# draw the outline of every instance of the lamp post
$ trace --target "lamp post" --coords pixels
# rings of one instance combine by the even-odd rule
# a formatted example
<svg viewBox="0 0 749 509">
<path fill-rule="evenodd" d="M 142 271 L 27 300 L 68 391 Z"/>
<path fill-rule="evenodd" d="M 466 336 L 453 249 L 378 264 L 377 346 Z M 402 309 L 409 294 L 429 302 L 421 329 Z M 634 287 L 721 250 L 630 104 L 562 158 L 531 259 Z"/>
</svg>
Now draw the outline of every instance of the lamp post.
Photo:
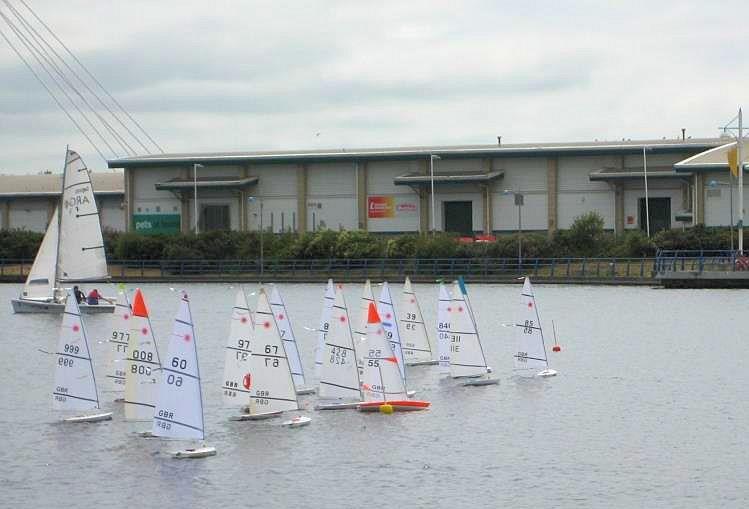
<svg viewBox="0 0 749 509">
<path fill-rule="evenodd" d="M 730 248 L 733 253 L 734 249 L 734 220 L 733 211 L 733 185 L 731 181 L 727 182 L 715 180 L 711 180 L 708 184 L 708 187 L 713 188 L 720 186 L 729 186 L 729 197 L 730 219 Z"/>
<path fill-rule="evenodd" d="M 197 163 L 193 164 L 194 176 L 194 229 L 196 236 L 199 232 L 198 219 L 198 207 L 197 184 L 197 168 L 201 168 L 205 167 L 201 164 Z"/>
<path fill-rule="evenodd" d="M 738 233 L 738 253 L 743 255 L 744 204 L 743 195 L 743 176 L 744 172 L 743 157 L 743 118 L 742 109 L 739 108 L 737 116 L 732 119 L 727 125 L 721 128 L 724 133 L 730 133 L 736 141 L 737 157 L 738 183 L 738 219 L 737 223 Z M 732 127 L 733 122 L 738 120 L 738 127 Z M 733 130 L 738 130 L 738 136 L 732 133 Z"/>
<path fill-rule="evenodd" d="M 645 201 L 646 223 L 646 227 L 647 237 L 650 238 L 650 228 L 649 205 L 648 191 L 647 170 L 647 157 L 646 153 L 647 147 L 643 145 L 643 153 L 644 175 Z"/>
<path fill-rule="evenodd" d="M 434 237 L 435 229 L 435 204 L 434 181 L 434 159 L 439 160 L 442 158 L 439 156 L 434 154 L 430 154 L 430 169 L 431 199 L 431 233 Z"/>
<path fill-rule="evenodd" d="M 263 219 L 263 202 L 261 198 L 257 198 L 253 196 L 247 197 L 248 203 L 258 202 L 259 206 L 259 212 L 260 216 L 259 220 L 260 240 L 260 266 L 259 273 L 261 278 L 263 277 L 264 265 L 264 242 Z"/>
<path fill-rule="evenodd" d="M 512 194 L 514 197 L 514 202 L 518 209 L 518 225 L 517 229 L 518 233 L 518 268 L 520 269 L 522 262 L 522 220 L 521 209 L 524 204 L 524 195 L 518 192 L 509 189 L 505 189 L 503 192 L 504 195 L 508 195 Z"/>
</svg>

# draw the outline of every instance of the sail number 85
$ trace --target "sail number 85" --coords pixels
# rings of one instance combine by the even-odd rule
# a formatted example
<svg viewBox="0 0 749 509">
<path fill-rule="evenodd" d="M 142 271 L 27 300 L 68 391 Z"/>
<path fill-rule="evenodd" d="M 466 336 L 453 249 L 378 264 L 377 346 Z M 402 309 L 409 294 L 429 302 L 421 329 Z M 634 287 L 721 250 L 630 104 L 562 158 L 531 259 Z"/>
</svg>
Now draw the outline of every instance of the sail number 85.
<svg viewBox="0 0 749 509">
<path fill-rule="evenodd" d="M 534 321 L 532 320 L 525 320 L 523 327 L 523 333 L 526 334 L 532 334 L 533 332 L 534 325 Z"/>
</svg>

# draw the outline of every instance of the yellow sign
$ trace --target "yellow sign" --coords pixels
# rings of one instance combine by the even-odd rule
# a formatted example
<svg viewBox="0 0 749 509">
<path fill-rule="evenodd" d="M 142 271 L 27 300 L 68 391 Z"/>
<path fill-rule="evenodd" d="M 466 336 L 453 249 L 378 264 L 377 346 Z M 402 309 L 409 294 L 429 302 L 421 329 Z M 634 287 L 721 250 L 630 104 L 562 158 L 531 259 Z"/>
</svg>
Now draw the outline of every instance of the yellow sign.
<svg viewBox="0 0 749 509">
<path fill-rule="evenodd" d="M 737 147 L 732 147 L 727 153 L 728 164 L 732 175 L 736 178 L 738 175 L 737 149 Z"/>
</svg>

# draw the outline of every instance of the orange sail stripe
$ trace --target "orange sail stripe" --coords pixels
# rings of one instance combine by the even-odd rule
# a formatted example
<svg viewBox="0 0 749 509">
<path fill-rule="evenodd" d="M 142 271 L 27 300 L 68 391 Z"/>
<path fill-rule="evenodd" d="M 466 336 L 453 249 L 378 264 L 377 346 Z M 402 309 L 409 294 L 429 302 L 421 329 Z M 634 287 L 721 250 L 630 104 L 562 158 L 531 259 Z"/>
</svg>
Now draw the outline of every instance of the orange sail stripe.
<svg viewBox="0 0 749 509">
<path fill-rule="evenodd" d="M 375 303 L 370 302 L 369 304 L 368 315 L 368 323 L 371 324 L 380 323 L 380 318 L 375 305 L 373 304 Z"/>
<path fill-rule="evenodd" d="M 135 290 L 132 306 L 132 313 L 134 316 L 147 317 L 149 316 L 148 311 L 141 291 L 139 288 Z"/>
</svg>

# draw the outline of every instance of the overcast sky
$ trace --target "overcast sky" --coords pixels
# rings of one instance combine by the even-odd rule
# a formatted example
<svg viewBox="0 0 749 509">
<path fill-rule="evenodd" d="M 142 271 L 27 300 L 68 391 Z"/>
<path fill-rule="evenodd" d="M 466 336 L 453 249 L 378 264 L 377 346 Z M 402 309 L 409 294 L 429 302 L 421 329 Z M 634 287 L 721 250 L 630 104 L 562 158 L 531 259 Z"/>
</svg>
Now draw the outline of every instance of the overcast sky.
<svg viewBox="0 0 749 509">
<path fill-rule="evenodd" d="M 494 143 L 500 134 L 504 143 L 676 137 L 683 126 L 691 136 L 717 136 L 717 126 L 730 120 L 747 96 L 749 39 L 742 31 L 749 12 L 746 2 L 663 1 L 658 2 L 542 1 L 318 1 L 129 1 L 26 0 L 167 152 L 186 152 Z M 101 169 L 106 165 L 4 42 L 0 39 L 0 173 L 28 173 L 60 169 L 66 143 L 79 151 L 90 168 Z M 0 11 L 9 12 L 0 0 Z"/>
</svg>

